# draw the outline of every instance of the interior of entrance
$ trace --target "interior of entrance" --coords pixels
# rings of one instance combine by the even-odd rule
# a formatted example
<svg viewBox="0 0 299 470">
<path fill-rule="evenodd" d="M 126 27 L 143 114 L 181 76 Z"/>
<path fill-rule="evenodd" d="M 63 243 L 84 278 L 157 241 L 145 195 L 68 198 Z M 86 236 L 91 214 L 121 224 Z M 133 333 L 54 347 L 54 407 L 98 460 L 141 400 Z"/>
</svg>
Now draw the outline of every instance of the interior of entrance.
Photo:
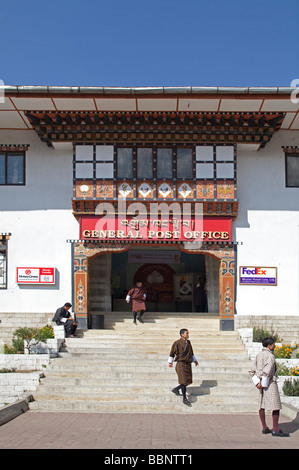
<svg viewBox="0 0 299 470">
<path fill-rule="evenodd" d="M 147 300 L 146 305 L 148 311 L 165 312 L 200 312 L 204 314 L 219 315 L 219 260 L 210 255 L 187 253 L 175 248 L 157 247 L 152 248 L 142 247 L 135 247 L 127 251 L 118 253 L 104 253 L 89 260 L 88 270 L 89 274 L 89 311 L 103 312 L 112 311 L 131 311 L 131 305 L 126 303 L 125 299 L 127 293 L 137 280 L 141 280 L 147 291 Z M 201 287 L 204 282 L 204 289 Z"/>
</svg>

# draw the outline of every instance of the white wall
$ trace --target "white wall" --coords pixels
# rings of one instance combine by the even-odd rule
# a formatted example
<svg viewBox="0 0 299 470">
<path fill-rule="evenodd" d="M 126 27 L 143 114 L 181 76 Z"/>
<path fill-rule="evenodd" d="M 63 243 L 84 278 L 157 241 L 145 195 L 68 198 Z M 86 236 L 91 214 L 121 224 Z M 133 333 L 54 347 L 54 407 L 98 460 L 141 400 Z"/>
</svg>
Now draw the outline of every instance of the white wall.
<svg viewBox="0 0 299 470">
<path fill-rule="evenodd" d="M 72 150 L 61 152 L 50 148 L 39 139 L 34 131 L 18 131 L 12 132 L 0 133 L 0 140 L 2 144 L 31 144 L 26 154 L 26 186 L 0 186 L 0 233 L 11 232 L 12 236 L 8 243 L 8 290 L 0 290 L 0 312 L 53 312 L 67 301 L 71 301 L 71 245 L 65 241 L 70 238 L 78 238 L 79 234 L 78 223 L 72 214 Z M 16 270 L 17 266 L 48 267 L 57 267 L 58 278 L 55 286 L 21 286 L 16 283 Z"/>
<path fill-rule="evenodd" d="M 237 245 L 237 282 L 236 311 L 238 315 L 299 315 L 299 188 L 285 188 L 285 158 L 282 146 L 290 146 L 299 145 L 299 138 L 298 133 L 287 131 L 279 131 L 266 147 L 258 152 L 239 151 L 237 159 L 239 212 L 234 224 L 234 236 L 239 245 Z M 239 286 L 239 266 L 260 266 L 277 267 L 278 277 L 278 285 L 265 287 L 259 286 Z"/>
</svg>

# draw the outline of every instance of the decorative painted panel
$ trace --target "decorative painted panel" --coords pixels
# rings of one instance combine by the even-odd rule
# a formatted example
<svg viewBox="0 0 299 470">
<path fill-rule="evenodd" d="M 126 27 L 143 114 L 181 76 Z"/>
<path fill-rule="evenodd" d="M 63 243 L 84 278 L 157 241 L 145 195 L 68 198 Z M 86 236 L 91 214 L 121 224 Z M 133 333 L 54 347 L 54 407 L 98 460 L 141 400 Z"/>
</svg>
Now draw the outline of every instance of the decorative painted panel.
<svg viewBox="0 0 299 470">
<path fill-rule="evenodd" d="M 233 318 L 234 314 L 234 298 L 235 266 L 235 258 L 222 258 L 221 261 L 219 283 L 220 281 L 220 316 L 223 318 Z"/>
<path fill-rule="evenodd" d="M 151 200 L 154 196 L 154 184 L 150 181 L 142 181 L 144 182 L 139 182 L 137 185 L 137 197 L 142 198 L 151 198 Z"/>
<path fill-rule="evenodd" d="M 193 199 L 194 198 L 193 181 L 184 181 L 182 182 L 177 182 L 176 186 L 177 190 L 177 198 L 189 199 Z"/>
<path fill-rule="evenodd" d="M 99 198 L 113 198 L 114 194 L 114 188 L 113 181 L 111 180 L 105 180 L 101 181 L 99 179 L 96 183 L 96 197 Z"/>
<path fill-rule="evenodd" d="M 196 182 L 196 198 L 199 199 L 214 199 L 214 183 L 212 182 L 207 182 Z"/>
<path fill-rule="evenodd" d="M 77 180 L 76 183 L 76 192 L 75 190 L 76 197 L 80 198 L 84 197 L 92 198 L 93 196 L 93 189 L 94 189 L 93 185 L 93 181 L 87 181 L 81 180 L 83 181 Z"/>
<path fill-rule="evenodd" d="M 162 182 L 158 182 L 157 185 L 157 198 L 169 199 L 173 199 L 174 195 L 174 185 L 172 181 L 164 181 Z"/>
<path fill-rule="evenodd" d="M 235 186 L 233 181 L 217 181 L 217 199 L 234 199 L 234 196 Z"/>
<path fill-rule="evenodd" d="M 117 185 L 117 192 L 116 197 L 121 196 L 125 198 L 133 198 L 134 196 L 134 185 L 133 181 L 124 181 L 122 182 L 118 182 Z"/>
</svg>

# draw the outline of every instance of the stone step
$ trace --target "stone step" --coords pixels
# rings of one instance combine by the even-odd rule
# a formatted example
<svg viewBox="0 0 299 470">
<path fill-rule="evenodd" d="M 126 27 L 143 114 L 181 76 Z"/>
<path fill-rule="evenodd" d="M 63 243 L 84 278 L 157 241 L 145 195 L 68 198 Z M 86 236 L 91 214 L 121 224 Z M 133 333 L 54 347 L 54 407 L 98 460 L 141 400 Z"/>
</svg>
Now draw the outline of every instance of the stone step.
<svg viewBox="0 0 299 470">
<path fill-rule="evenodd" d="M 176 331 L 165 334 L 158 334 L 154 331 L 138 332 L 128 330 L 123 332 L 113 330 L 111 334 L 106 333 L 107 330 L 102 330 L 103 334 L 99 333 L 87 336 L 85 335 L 80 338 L 66 338 L 71 344 L 75 342 L 76 339 L 83 343 L 85 342 L 92 344 L 97 341 L 101 340 L 107 341 L 107 338 L 120 342 L 121 340 L 129 342 L 143 341 L 145 340 L 158 342 L 166 342 L 170 344 L 179 339 L 179 336 Z M 190 335 L 190 340 L 192 344 L 195 342 L 208 342 L 215 339 L 216 345 L 219 343 L 241 342 L 240 336 L 237 334 L 233 335 L 209 334 L 203 334 L 200 332 L 193 332 Z"/>
<path fill-rule="evenodd" d="M 123 354 L 124 355 L 129 351 L 134 351 L 134 355 L 138 353 L 139 349 L 137 346 L 117 349 L 116 347 L 111 348 L 109 345 L 104 345 L 100 347 L 88 348 L 83 348 L 80 350 L 77 348 L 67 348 L 67 351 L 72 354 L 74 353 L 85 355 L 92 355 L 90 354 L 99 355 L 103 354 L 104 356 L 105 351 L 109 351 L 112 358 Z M 236 348 L 230 347 L 232 348 L 227 347 L 222 349 L 218 354 L 223 357 L 226 354 L 230 354 L 237 355 L 244 354 L 245 349 L 237 347 Z M 199 348 L 194 348 L 194 353 L 198 360 L 202 356 L 204 357 L 207 352 L 211 354 L 211 350 L 207 349 Z M 145 345 L 144 348 L 144 354 L 154 354 L 157 347 L 152 347 Z M 160 347 L 160 349 L 164 355 L 164 357 L 167 361 L 169 354 L 170 350 L 170 346 Z M 216 357 L 219 351 L 214 350 L 214 357 Z"/>
<path fill-rule="evenodd" d="M 140 358 L 132 362 L 132 358 L 128 361 L 123 358 L 119 358 L 114 358 L 108 359 L 107 363 L 101 362 L 95 358 L 90 359 L 92 360 L 82 358 L 78 359 L 68 358 L 65 360 L 57 359 L 51 362 L 47 369 L 48 370 L 65 370 L 66 368 L 69 370 L 80 370 L 89 368 L 91 372 L 107 370 L 117 371 L 120 370 L 127 371 L 132 370 L 137 372 L 141 369 L 151 371 L 151 370 L 156 371 L 157 369 L 165 371 L 169 370 L 169 366 L 167 360 L 161 361 Z M 225 358 L 221 359 L 205 359 L 199 362 L 199 366 L 192 365 L 192 367 L 199 371 L 203 368 L 225 368 L 230 367 L 235 370 L 241 367 L 246 367 L 250 368 L 251 364 L 249 360 L 244 357 L 234 361 Z"/>
<path fill-rule="evenodd" d="M 76 397 L 84 397 L 80 399 L 102 399 L 105 401 L 118 401 L 121 396 L 121 401 L 134 401 L 148 397 L 145 401 L 149 401 L 159 399 L 163 397 L 164 402 L 171 400 L 171 393 L 172 388 L 156 388 L 147 388 L 134 386 L 121 388 L 105 387 L 95 389 L 88 386 L 80 386 L 76 385 L 75 391 L 65 386 L 48 386 L 46 390 L 41 387 L 35 397 L 40 399 L 49 396 L 55 396 L 55 399 L 61 399 L 61 396 Z M 192 397 L 203 396 L 209 397 L 217 395 L 221 400 L 223 397 L 229 397 L 238 400 L 244 400 L 241 387 L 235 388 L 231 387 L 224 387 L 196 387 L 196 391 L 193 389 L 187 388 L 187 394 Z M 246 394 L 247 398 L 251 397 L 254 401 L 257 397 L 256 389 L 246 389 Z"/>
<path fill-rule="evenodd" d="M 134 379 L 134 384 L 137 384 L 141 386 L 149 385 L 154 382 L 167 386 L 177 382 L 177 377 L 174 370 L 170 370 L 167 378 L 165 373 L 158 374 L 156 373 L 146 373 L 137 375 L 130 373 L 122 373 L 120 372 L 116 374 L 110 375 L 106 373 L 96 373 L 97 377 L 103 382 L 111 384 L 119 384 L 121 380 L 130 380 L 131 383 Z M 219 372 L 218 370 L 207 370 L 199 372 L 194 371 L 193 378 L 194 383 L 204 380 L 229 380 L 233 383 L 235 382 L 237 377 L 238 382 L 248 383 L 249 374 L 244 373 L 242 377 L 236 370 L 231 371 L 227 370 Z M 47 371 L 46 378 L 57 377 L 60 381 L 65 381 L 68 377 L 76 379 L 80 374 L 80 377 L 86 380 L 90 377 L 90 371 L 80 371 L 79 375 L 77 371 L 64 372 L 52 370 L 53 371 Z"/>
<path fill-rule="evenodd" d="M 148 334 L 142 335 L 133 335 L 130 334 L 126 335 L 112 336 L 108 335 L 88 338 L 66 338 L 65 342 L 67 346 L 79 346 L 90 345 L 90 347 L 100 345 L 104 343 L 108 344 L 112 343 L 118 345 L 140 344 L 165 344 L 170 346 L 177 340 L 176 336 L 161 336 Z M 193 335 L 190 339 L 192 345 L 206 345 L 210 347 L 220 348 L 226 345 L 244 345 L 238 336 L 223 337 L 221 336 L 199 336 Z M 211 341 L 216 341 L 212 346 Z"/>
<path fill-rule="evenodd" d="M 69 400 L 65 402 L 61 400 L 45 400 L 41 402 L 37 401 L 30 403 L 30 409 L 34 411 L 39 411 L 48 412 L 52 411 L 67 412 L 93 412 L 110 413 L 114 412 L 143 413 L 177 413 L 186 415 L 188 413 L 192 414 L 221 413 L 256 413 L 257 405 L 249 401 L 247 402 L 237 403 L 233 401 L 225 403 L 213 403 L 209 402 L 203 403 L 198 402 L 194 403 L 190 407 L 183 404 L 181 399 L 179 402 L 163 402 L 157 401 L 153 403 L 141 401 L 135 402 L 120 402 L 88 401 L 77 401 Z"/>
<path fill-rule="evenodd" d="M 87 364 L 106 360 L 111 364 L 121 364 L 125 362 L 124 356 L 128 351 L 128 349 L 118 349 L 116 355 L 114 349 L 105 348 L 95 355 L 92 351 L 88 350 L 84 353 L 79 351 L 75 352 L 59 352 L 58 359 L 64 358 L 64 363 L 73 362 L 79 364 L 81 361 Z M 168 361 L 168 354 L 154 355 L 150 353 L 144 353 L 141 357 L 139 351 L 134 352 L 130 351 L 130 361 L 140 364 L 148 364 L 148 360 L 166 364 Z M 248 357 L 244 357 L 244 352 L 235 354 L 229 350 L 227 351 L 221 351 L 217 352 L 217 360 L 222 360 L 247 361 L 249 366 L 250 365 Z M 215 352 L 211 353 L 208 349 L 196 353 L 196 356 L 199 362 L 215 360 Z"/>
<path fill-rule="evenodd" d="M 169 389 L 167 393 L 146 393 L 146 391 L 139 393 L 112 393 L 105 393 L 103 390 L 102 393 L 90 391 L 87 393 L 76 391 L 72 393 L 67 392 L 67 396 L 63 396 L 59 393 L 55 394 L 51 391 L 43 393 L 39 392 L 38 396 L 44 400 L 53 400 L 66 402 L 71 398 L 76 401 L 93 401 L 114 402 L 118 403 L 125 402 L 137 402 L 141 400 L 148 403 L 150 402 L 154 403 L 158 401 L 166 403 L 173 402 L 180 402 L 183 398 L 180 396 L 175 396 Z M 190 402 L 198 402 L 198 404 L 205 403 L 225 403 L 233 401 L 236 403 L 240 403 L 244 402 L 244 397 L 240 394 L 221 394 L 223 393 L 215 394 L 206 393 L 198 394 L 189 394 L 187 393 Z M 254 396 L 252 393 L 253 400 L 254 402 Z"/>
</svg>

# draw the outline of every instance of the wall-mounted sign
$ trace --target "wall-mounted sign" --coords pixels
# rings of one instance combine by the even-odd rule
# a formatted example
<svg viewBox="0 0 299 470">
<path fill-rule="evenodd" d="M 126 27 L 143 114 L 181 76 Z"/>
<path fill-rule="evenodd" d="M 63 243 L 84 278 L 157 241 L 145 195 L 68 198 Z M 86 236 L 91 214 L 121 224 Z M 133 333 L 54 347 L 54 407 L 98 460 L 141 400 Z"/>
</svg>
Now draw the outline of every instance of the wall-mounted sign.
<svg viewBox="0 0 299 470">
<path fill-rule="evenodd" d="M 142 218 L 141 216 L 135 217 L 130 216 L 122 217 L 118 216 L 112 217 L 106 215 L 101 217 L 93 216 L 84 216 L 80 218 L 80 239 L 87 240 L 102 240 L 113 241 L 117 240 L 121 241 L 126 240 L 140 240 L 189 241 L 195 240 L 210 241 L 232 241 L 232 221 L 231 217 L 214 217 L 210 216 L 204 217 L 201 222 L 195 221 L 195 216 L 191 215 L 188 219 L 181 217 L 169 217 L 169 219 L 163 220 L 146 216 Z M 198 231 L 197 226 L 201 226 Z"/>
<path fill-rule="evenodd" d="M 55 268 L 50 268 L 42 267 L 44 268 L 36 267 L 17 267 L 17 284 L 24 284 L 55 285 Z"/>
<path fill-rule="evenodd" d="M 277 268 L 275 267 L 241 266 L 239 269 L 239 285 L 248 285 L 277 286 Z"/>
</svg>

